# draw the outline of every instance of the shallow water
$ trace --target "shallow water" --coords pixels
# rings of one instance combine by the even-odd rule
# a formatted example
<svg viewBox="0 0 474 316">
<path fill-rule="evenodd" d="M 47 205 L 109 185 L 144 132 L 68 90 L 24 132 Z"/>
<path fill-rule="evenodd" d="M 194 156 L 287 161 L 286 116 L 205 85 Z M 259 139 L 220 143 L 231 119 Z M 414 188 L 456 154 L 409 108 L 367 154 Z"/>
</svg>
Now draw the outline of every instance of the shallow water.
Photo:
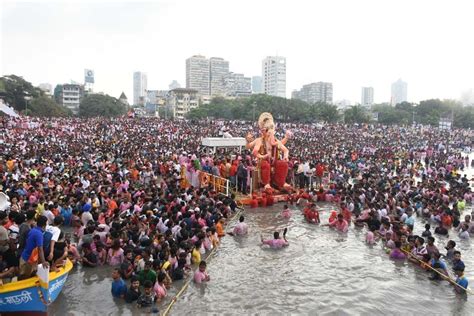
<svg viewBox="0 0 474 316">
<path fill-rule="evenodd" d="M 249 227 L 249 236 L 241 238 L 226 236 L 217 252 L 208 262 L 208 271 L 211 277 L 211 283 L 203 285 L 190 284 L 171 310 L 171 315 L 238 315 L 242 314 L 275 315 L 287 314 L 302 315 L 366 315 L 397 314 L 472 315 L 474 310 L 474 296 L 459 296 L 447 282 L 430 281 L 428 273 L 408 262 L 396 262 L 389 259 L 379 243 L 371 247 L 365 244 L 365 229 L 351 227 L 347 234 L 340 234 L 329 228 L 305 223 L 301 211 L 295 209 L 289 221 L 279 216 L 283 203 L 270 208 L 246 210 L 244 214 Z M 110 293 L 111 283 L 111 267 L 103 267 L 91 269 L 77 266 L 70 274 L 61 294 L 49 309 L 49 315 L 139 315 L 150 312 L 112 298 Z M 469 241 L 460 241 L 452 231 L 451 236 L 457 243 L 466 266 L 466 275 L 470 281 L 470 288 L 474 289 L 474 237 Z M 269 239 L 275 230 L 282 231 L 285 227 L 289 228 L 287 237 L 291 246 L 281 250 L 271 250 L 260 245 L 260 233 Z M 156 307 L 163 311 L 185 282 L 176 282 L 168 292 L 168 299 Z M 321 210 L 321 221 L 326 224 L 332 204 L 317 204 Z M 448 238 L 435 236 L 438 248 L 443 251 Z M 415 233 L 422 233 L 425 222 L 418 218 L 415 224 Z M 470 179 L 474 174 L 473 168 L 469 168 L 464 171 Z M 470 214 L 472 206 L 463 213 Z"/>
<path fill-rule="evenodd" d="M 170 315 L 201 314 L 323 314 L 409 314 L 420 313 L 468 315 L 474 310 L 474 296 L 465 298 L 454 293 L 452 287 L 445 282 L 439 283 L 428 279 L 429 274 L 409 263 L 391 261 L 383 251 L 380 244 L 368 246 L 364 243 L 365 229 L 351 227 L 347 234 L 340 234 L 329 228 L 306 223 L 300 211 L 295 210 L 291 219 L 287 220 L 278 216 L 283 205 L 279 204 L 270 208 L 246 210 L 245 214 L 250 230 L 249 236 L 241 238 L 226 236 L 215 255 L 209 260 L 208 271 L 211 277 L 211 283 L 204 285 L 191 284 L 173 307 Z M 111 279 L 111 268 L 107 267 L 92 269 L 77 267 L 71 274 L 59 298 L 49 309 L 51 315 L 137 315 L 145 311 L 113 299 L 110 293 Z M 260 233 L 269 238 L 274 230 L 282 231 L 285 227 L 289 228 L 287 237 L 290 247 L 280 250 L 273 250 L 260 246 Z M 474 256 L 471 241 L 462 242 L 453 234 L 452 238 L 457 241 L 467 268 L 466 274 L 471 281 L 471 288 L 474 281 Z M 326 224 L 331 204 L 319 204 L 322 222 Z M 178 283 L 169 291 L 168 298 L 172 298 L 183 283 Z M 418 219 L 415 231 L 421 233 L 424 223 Z M 447 239 L 437 238 L 438 247 L 442 250 Z M 158 308 L 163 311 L 168 301 Z"/>
</svg>

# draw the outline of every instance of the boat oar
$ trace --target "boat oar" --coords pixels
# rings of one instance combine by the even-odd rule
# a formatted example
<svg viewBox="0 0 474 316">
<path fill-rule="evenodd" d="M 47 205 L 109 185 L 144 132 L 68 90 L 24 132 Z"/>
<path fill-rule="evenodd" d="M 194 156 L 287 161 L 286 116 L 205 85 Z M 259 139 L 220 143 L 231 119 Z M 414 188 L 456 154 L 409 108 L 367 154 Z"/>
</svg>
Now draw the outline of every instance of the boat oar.
<svg viewBox="0 0 474 316">
<path fill-rule="evenodd" d="M 436 269 L 431 266 L 430 264 L 423 261 L 418 258 L 411 253 L 403 249 L 401 249 L 402 251 L 403 252 L 409 256 L 409 257 L 414 259 L 425 266 L 426 266 L 431 270 L 435 272 L 440 275 L 443 279 L 445 279 L 452 284 L 456 286 L 470 294 L 474 294 L 471 290 L 460 285 L 448 275 L 446 275 L 442 273 Z"/>
</svg>

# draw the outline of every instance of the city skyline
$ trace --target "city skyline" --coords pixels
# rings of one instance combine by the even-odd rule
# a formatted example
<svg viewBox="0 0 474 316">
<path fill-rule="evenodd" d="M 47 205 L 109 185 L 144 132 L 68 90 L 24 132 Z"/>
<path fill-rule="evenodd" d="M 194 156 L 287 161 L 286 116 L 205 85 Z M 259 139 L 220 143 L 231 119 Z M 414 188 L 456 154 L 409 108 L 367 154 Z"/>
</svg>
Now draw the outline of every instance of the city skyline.
<svg viewBox="0 0 474 316">
<path fill-rule="evenodd" d="M 79 3 L 52 3 L 43 1 L 31 3 L 2 2 L 2 30 L 1 75 L 17 74 L 23 77 L 37 86 L 41 83 L 60 84 L 73 81 L 82 82 L 84 68 L 95 70 L 94 89 L 118 97 L 123 90 L 128 97 L 133 96 L 132 73 L 139 70 L 148 73 L 148 89 L 165 90 L 171 81 L 185 82 L 184 59 L 199 54 L 224 58 L 232 64 L 231 69 L 250 77 L 261 75 L 261 60 L 267 56 L 285 56 L 287 61 L 287 78 L 286 97 L 290 97 L 292 91 L 310 82 L 332 82 L 334 91 L 333 100 L 349 99 L 354 103 L 360 103 L 360 86 L 371 86 L 377 91 L 374 103 L 391 102 L 391 84 L 400 77 L 410 85 L 409 102 L 416 102 L 428 98 L 459 99 L 474 87 L 470 74 L 474 72 L 474 64 L 471 60 L 474 48 L 468 40 L 472 24 L 469 14 L 470 1 L 459 1 L 456 6 L 433 0 L 428 8 L 425 4 L 403 1 L 387 1 L 383 3 L 368 1 L 341 1 L 330 2 L 306 1 L 294 5 L 288 2 L 272 2 L 272 15 L 267 14 L 267 1 L 256 2 L 181 1 L 177 3 L 166 1 L 133 3 L 104 1 Z M 229 12 L 248 21 L 259 21 L 259 25 L 273 25 L 274 21 L 283 20 L 290 22 L 274 24 L 274 30 L 262 41 L 259 35 L 251 33 L 254 23 L 229 23 Z M 212 36 L 205 38 L 189 34 L 189 25 L 198 15 L 200 23 L 192 26 L 193 33 L 198 34 L 212 28 Z M 368 35 L 372 40 L 366 42 L 361 50 L 360 37 Z M 238 42 L 238 34 L 250 33 L 244 42 Z M 321 39 L 317 42 L 304 40 L 313 35 Z M 159 49 L 162 42 L 171 43 L 166 50 Z M 314 19 L 311 12 L 325 12 Z M 441 18 L 445 23 L 434 23 Z M 136 49 L 144 45 L 147 49 Z M 152 44 L 154 38 L 158 44 Z"/>
</svg>

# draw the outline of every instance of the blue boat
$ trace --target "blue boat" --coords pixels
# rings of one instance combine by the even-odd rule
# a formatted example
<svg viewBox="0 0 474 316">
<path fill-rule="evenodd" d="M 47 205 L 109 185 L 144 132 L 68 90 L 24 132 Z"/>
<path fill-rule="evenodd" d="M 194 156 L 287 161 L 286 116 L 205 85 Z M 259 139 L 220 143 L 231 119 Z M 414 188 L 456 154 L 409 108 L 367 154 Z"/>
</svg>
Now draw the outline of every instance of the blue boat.
<svg viewBox="0 0 474 316">
<path fill-rule="evenodd" d="M 0 315 L 47 315 L 47 311 L 48 305 L 52 303 L 58 296 L 67 279 L 68 274 L 73 266 L 71 261 L 67 259 L 65 266 L 60 269 L 56 272 L 52 272 L 46 273 L 46 278 L 41 278 L 37 276 L 27 279 L 2 285 L 0 285 Z M 44 279 L 47 279 L 45 283 Z"/>
</svg>

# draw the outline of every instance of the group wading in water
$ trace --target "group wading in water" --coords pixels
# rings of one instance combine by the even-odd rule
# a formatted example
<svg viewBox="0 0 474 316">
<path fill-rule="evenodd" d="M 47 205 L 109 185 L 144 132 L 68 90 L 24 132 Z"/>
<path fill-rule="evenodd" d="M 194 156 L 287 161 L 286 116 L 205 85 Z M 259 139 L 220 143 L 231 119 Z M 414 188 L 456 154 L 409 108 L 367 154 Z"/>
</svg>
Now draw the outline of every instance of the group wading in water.
<svg viewBox="0 0 474 316">
<path fill-rule="evenodd" d="M 451 281 L 456 291 L 465 292 L 468 286 L 462 255 L 456 246 L 474 235 L 473 214 L 469 214 L 473 199 L 471 183 L 465 172 L 471 162 L 465 152 L 470 152 L 472 132 L 464 130 L 442 130 L 430 127 L 412 127 L 328 124 L 282 123 L 277 126 L 270 113 L 262 113 L 258 123 L 259 137 L 254 138 L 255 127 L 249 122 L 212 120 L 190 121 L 170 121 L 148 118 L 90 119 L 62 118 L 18 118 L 0 117 L 0 189 L 9 199 L 9 208 L 0 212 L 0 278 L 4 284 L 33 276 L 39 262 L 53 270 L 60 268 L 67 258 L 86 269 L 110 265 L 112 278 L 111 294 L 118 299 L 142 307 L 151 307 L 170 299 L 168 292 L 174 282 L 188 278 L 197 284 L 211 281 L 205 257 L 218 246 L 226 235 L 243 236 L 254 234 L 245 221 L 245 215 L 239 214 L 229 232 L 225 227 L 238 211 L 235 195 L 224 196 L 198 180 L 203 172 L 229 180 L 237 194 L 247 194 L 255 180 L 260 188 L 254 193 L 271 197 L 280 194 L 285 196 L 286 207 L 276 216 L 291 221 L 298 214 L 288 206 L 296 204 L 303 208 L 302 217 L 315 229 L 325 229 L 319 224 L 343 233 L 353 229 L 367 229 L 366 244 L 382 243 L 385 250 L 393 260 L 409 260 L 431 273 L 430 278 Z M 204 155 L 200 149 L 200 138 L 218 135 L 224 126 L 235 135 L 247 136 L 247 150 L 241 153 L 219 152 Z M 280 249 L 297 242 L 286 229 L 260 238 L 263 246 Z M 334 206 L 327 223 L 322 223 L 317 205 L 323 201 Z M 435 238 L 448 235 L 446 251 L 435 248 Z M 425 231 L 414 231 L 415 221 L 427 223 Z M 328 174 L 329 182 L 324 183 L 323 176 Z"/>
</svg>

